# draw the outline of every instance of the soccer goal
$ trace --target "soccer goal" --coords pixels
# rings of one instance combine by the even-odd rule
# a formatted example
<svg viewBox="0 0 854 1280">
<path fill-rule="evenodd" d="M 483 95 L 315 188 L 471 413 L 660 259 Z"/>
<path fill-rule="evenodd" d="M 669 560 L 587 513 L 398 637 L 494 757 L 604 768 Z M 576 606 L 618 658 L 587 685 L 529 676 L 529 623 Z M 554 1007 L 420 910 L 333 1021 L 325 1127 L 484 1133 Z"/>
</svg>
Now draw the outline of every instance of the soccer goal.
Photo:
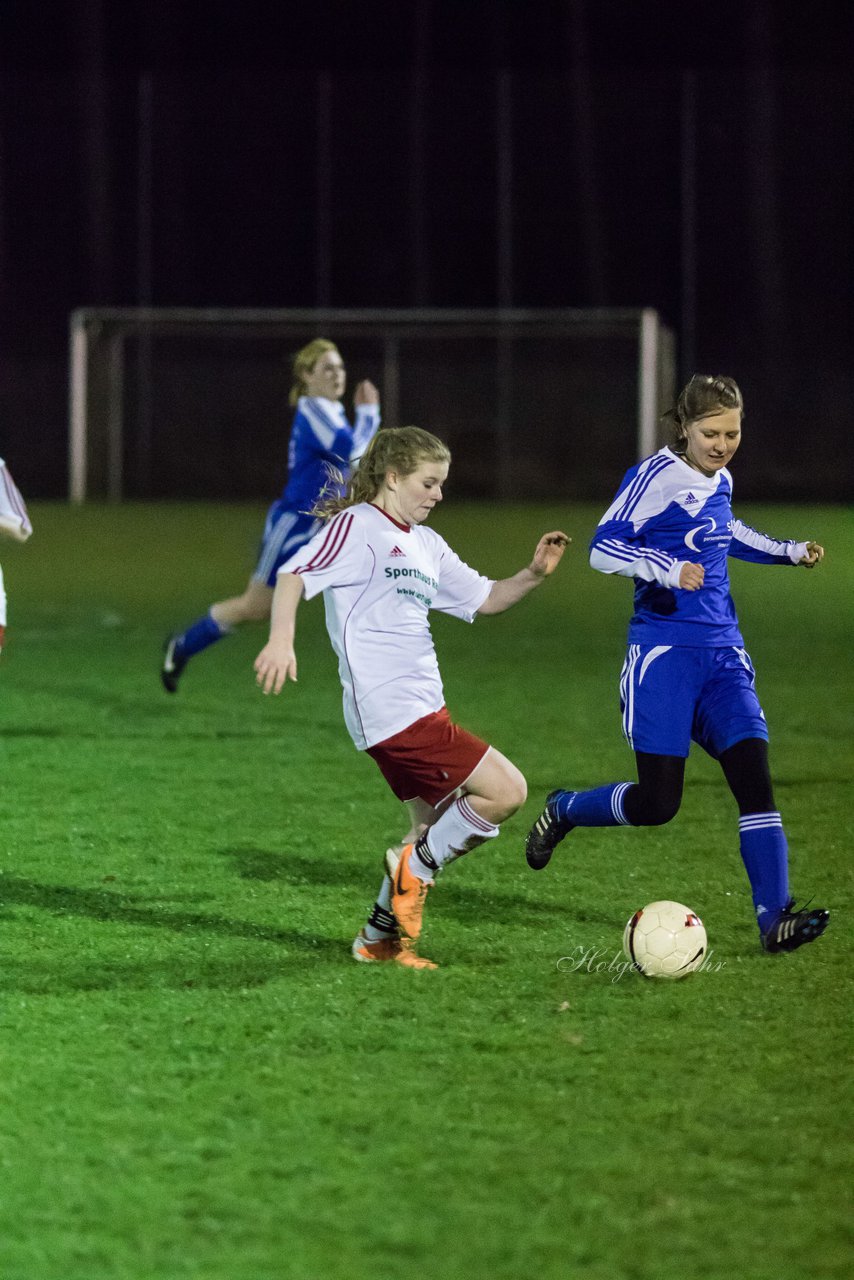
<svg viewBox="0 0 854 1280">
<path fill-rule="evenodd" d="M 292 355 L 315 336 L 328 337 L 339 345 L 348 370 L 349 390 L 364 377 L 380 387 L 384 425 L 421 425 L 446 440 L 454 456 L 454 491 L 466 496 L 547 499 L 602 497 L 611 491 L 628 464 L 658 447 L 658 414 L 674 393 L 673 337 L 654 310 L 306 310 L 87 308 L 74 311 L 70 324 L 69 499 L 265 499 L 283 483 L 290 413 L 287 401 Z"/>
</svg>

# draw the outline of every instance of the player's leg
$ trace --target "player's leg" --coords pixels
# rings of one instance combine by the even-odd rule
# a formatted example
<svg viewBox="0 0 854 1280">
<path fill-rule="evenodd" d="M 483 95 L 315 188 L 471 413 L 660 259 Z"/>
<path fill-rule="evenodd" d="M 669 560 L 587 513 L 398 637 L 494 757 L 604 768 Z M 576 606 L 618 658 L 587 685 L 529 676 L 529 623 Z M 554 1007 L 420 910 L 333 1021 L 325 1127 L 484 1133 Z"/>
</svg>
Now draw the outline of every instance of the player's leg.
<svg viewBox="0 0 854 1280">
<path fill-rule="evenodd" d="M 689 752 L 696 688 L 702 673 L 703 656 L 692 650 L 678 650 L 665 646 L 630 646 L 619 680 L 623 733 L 635 752 L 638 782 L 618 781 L 584 791 L 554 790 L 547 796 L 544 808 L 526 838 L 526 859 L 533 870 L 546 867 L 557 844 L 576 827 L 595 827 L 661 825 L 673 819 L 681 802 L 685 760 Z"/>
<path fill-rule="evenodd" d="M 370 941 L 377 941 L 384 937 L 396 937 L 399 931 L 391 907 L 392 880 L 404 847 L 413 845 L 441 811 L 420 798 L 404 801 L 407 825 L 407 830 L 401 841 L 387 849 L 384 856 L 384 874 L 377 897 L 362 932 Z"/>
<path fill-rule="evenodd" d="M 754 906 L 763 946 L 769 951 L 792 950 L 818 937 L 828 925 L 829 913 L 822 909 L 795 910 L 788 886 L 788 846 L 780 815 L 776 809 L 768 761 L 767 724 L 755 690 L 755 674 L 748 654 L 742 648 L 728 647 L 715 651 L 714 663 L 698 703 L 694 738 L 714 757 L 718 758 L 739 809 L 740 850 L 751 887 Z"/>
<path fill-rule="evenodd" d="M 262 621 L 269 617 L 273 592 L 272 588 L 253 577 L 242 594 L 216 603 L 203 615 L 182 632 L 170 636 L 166 641 L 161 669 L 161 680 L 168 692 L 176 693 L 180 676 L 191 658 L 231 633 L 236 626 L 248 621 Z"/>
<path fill-rule="evenodd" d="M 181 675 L 191 658 L 232 632 L 234 628 L 246 622 L 263 621 L 269 618 L 278 567 L 313 535 L 320 523 L 313 517 L 285 510 L 277 502 L 268 511 L 256 566 L 245 590 L 241 594 L 219 602 L 182 632 L 169 636 L 165 643 L 160 675 L 164 688 L 171 693 L 176 692 Z"/>
<path fill-rule="evenodd" d="M 460 786 L 461 792 L 414 843 L 403 850 L 394 880 L 392 892 L 392 910 L 404 935 L 413 938 L 420 934 L 425 897 L 437 874 L 448 864 L 499 834 L 499 824 L 514 813 L 525 801 L 527 791 L 524 776 L 507 758 L 493 748 L 488 748 Z M 481 740 L 465 735 L 470 742 L 485 747 Z"/>
<path fill-rule="evenodd" d="M 454 857 L 498 834 L 497 822 L 515 810 L 525 799 L 525 782 L 518 770 L 483 740 L 452 723 L 445 707 L 414 722 L 401 732 L 368 749 L 398 798 L 418 796 L 436 811 L 435 816 L 414 813 L 413 823 L 427 821 L 427 829 L 404 848 L 392 880 L 391 909 L 403 936 L 410 938 L 419 937 L 424 903 L 437 871 Z"/>
<path fill-rule="evenodd" d="M 556 845 L 576 827 L 652 826 L 666 824 L 676 815 L 681 803 L 685 762 L 685 757 L 636 752 L 637 782 L 615 782 L 585 791 L 556 790 L 547 797 L 546 806 L 529 833 L 526 843 L 526 858 L 532 869 L 539 870 L 547 864 Z"/>
<path fill-rule="evenodd" d="M 769 951 L 792 950 L 819 937 L 829 923 L 829 912 L 819 908 L 796 909 L 789 890 L 788 875 L 788 845 L 780 813 L 776 810 L 770 773 L 767 741 L 762 738 L 747 738 L 721 752 L 720 761 L 725 777 L 739 808 L 739 838 L 741 855 L 750 883 L 754 907 L 763 945 Z"/>
<path fill-rule="evenodd" d="M 273 587 L 253 576 L 242 594 L 216 603 L 210 609 L 210 615 L 224 633 L 246 622 L 259 622 L 269 620 L 273 594 Z"/>
<path fill-rule="evenodd" d="M 410 859 L 410 868 L 423 879 L 430 879 L 447 864 L 499 834 L 499 825 L 518 810 L 526 799 L 527 791 L 524 777 L 515 765 L 494 748 L 490 748 L 460 788 L 461 792 L 427 828 L 415 843 Z"/>
<path fill-rule="evenodd" d="M 455 797 L 451 796 L 438 806 L 434 806 L 419 798 L 405 801 L 407 830 L 402 840 L 387 849 L 384 858 L 384 873 L 378 894 L 366 922 L 352 944 L 353 958 L 361 962 L 391 962 L 414 968 L 437 968 L 434 963 L 416 954 L 411 939 L 401 939 L 397 921 L 391 909 L 393 881 L 403 849 L 416 841 Z"/>
</svg>

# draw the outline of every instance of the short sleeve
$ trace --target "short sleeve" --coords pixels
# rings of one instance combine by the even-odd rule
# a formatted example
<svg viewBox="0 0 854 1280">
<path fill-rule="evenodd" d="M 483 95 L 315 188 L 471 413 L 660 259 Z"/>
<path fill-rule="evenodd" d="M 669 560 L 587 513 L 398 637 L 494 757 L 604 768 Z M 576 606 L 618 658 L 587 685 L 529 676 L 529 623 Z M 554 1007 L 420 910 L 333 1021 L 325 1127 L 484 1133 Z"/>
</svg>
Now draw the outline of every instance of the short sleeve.
<svg viewBox="0 0 854 1280">
<path fill-rule="evenodd" d="M 346 509 L 337 515 L 284 563 L 278 572 L 297 574 L 303 579 L 305 599 L 309 599 L 328 588 L 356 585 L 370 577 L 370 565 L 364 528 L 351 511 Z"/>
<path fill-rule="evenodd" d="M 439 587 L 432 604 L 433 609 L 444 612 L 471 622 L 491 591 L 493 581 L 478 573 L 459 558 L 459 556 L 440 538 L 441 550 L 438 579 Z"/>
<path fill-rule="evenodd" d="M 32 527 L 23 498 L 4 462 L 0 458 L 0 531 L 22 542 L 27 540 L 32 533 Z"/>
</svg>

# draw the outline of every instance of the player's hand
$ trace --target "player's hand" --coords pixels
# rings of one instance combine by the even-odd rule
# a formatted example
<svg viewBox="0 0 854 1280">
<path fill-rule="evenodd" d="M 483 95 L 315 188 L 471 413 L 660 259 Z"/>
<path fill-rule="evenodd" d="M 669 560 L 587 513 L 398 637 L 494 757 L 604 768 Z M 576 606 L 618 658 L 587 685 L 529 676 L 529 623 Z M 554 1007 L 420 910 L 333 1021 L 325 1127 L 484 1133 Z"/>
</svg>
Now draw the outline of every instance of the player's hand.
<svg viewBox="0 0 854 1280">
<path fill-rule="evenodd" d="M 271 641 L 264 648 L 255 660 L 254 667 L 256 674 L 256 682 L 265 694 L 279 694 L 287 679 L 297 683 L 297 662 L 292 648 L 279 645 Z"/>
<path fill-rule="evenodd" d="M 685 590 L 692 591 L 696 590 L 702 587 L 704 580 L 705 572 L 702 565 L 691 562 L 685 562 L 680 572 L 679 581 L 680 588 Z"/>
<path fill-rule="evenodd" d="M 801 566 L 808 568 L 813 568 L 824 558 L 824 547 L 813 541 L 806 542 L 806 553 L 798 563 Z"/>
<path fill-rule="evenodd" d="M 539 577 L 546 577 L 553 573 L 562 558 L 564 551 L 571 540 L 566 534 L 560 531 L 552 531 L 542 536 L 537 545 L 530 567 L 531 571 Z"/>
<path fill-rule="evenodd" d="M 369 380 L 362 380 L 357 385 L 354 392 L 354 405 L 358 406 L 362 405 L 373 404 L 377 405 L 381 402 L 378 390 Z"/>
</svg>

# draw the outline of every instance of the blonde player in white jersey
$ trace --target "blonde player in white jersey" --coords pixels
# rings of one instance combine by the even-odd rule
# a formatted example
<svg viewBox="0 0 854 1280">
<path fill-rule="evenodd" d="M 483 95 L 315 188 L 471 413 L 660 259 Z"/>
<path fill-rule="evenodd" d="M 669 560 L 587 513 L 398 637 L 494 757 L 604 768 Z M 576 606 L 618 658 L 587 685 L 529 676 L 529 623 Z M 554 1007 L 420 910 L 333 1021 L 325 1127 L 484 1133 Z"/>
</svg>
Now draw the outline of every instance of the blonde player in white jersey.
<svg viewBox="0 0 854 1280">
<path fill-rule="evenodd" d="M 32 527 L 24 501 L 11 476 L 4 461 L 0 458 L 0 534 L 20 542 L 26 541 L 32 533 Z M 0 566 L 0 651 L 3 647 L 7 617 L 7 605 L 2 568 Z"/>
<path fill-rule="evenodd" d="M 346 724 L 357 748 L 373 756 L 394 793 L 407 807 L 410 829 L 401 846 L 386 853 L 386 873 L 369 919 L 353 943 L 352 955 L 361 962 L 388 962 L 419 969 L 436 967 L 413 947 L 421 930 L 424 901 L 439 869 L 499 833 L 499 825 L 526 801 L 526 782 L 519 769 L 494 748 L 452 722 L 447 712 L 428 617 L 431 608 L 472 622 L 476 616 L 502 612 L 518 602 L 557 568 L 569 539 L 558 530 L 540 538 L 530 565 L 511 577 L 493 582 L 463 563 L 438 533 L 422 526 L 442 496 L 451 456 L 442 440 L 416 427 L 381 430 L 368 446 L 344 496 L 332 498 L 317 509 L 326 526 L 280 568 L 272 608 L 270 639 L 254 663 L 258 683 L 265 693 L 279 693 L 288 680 L 296 681 L 295 622 L 299 601 L 323 591 L 328 632 L 339 661 Z"/>
</svg>

